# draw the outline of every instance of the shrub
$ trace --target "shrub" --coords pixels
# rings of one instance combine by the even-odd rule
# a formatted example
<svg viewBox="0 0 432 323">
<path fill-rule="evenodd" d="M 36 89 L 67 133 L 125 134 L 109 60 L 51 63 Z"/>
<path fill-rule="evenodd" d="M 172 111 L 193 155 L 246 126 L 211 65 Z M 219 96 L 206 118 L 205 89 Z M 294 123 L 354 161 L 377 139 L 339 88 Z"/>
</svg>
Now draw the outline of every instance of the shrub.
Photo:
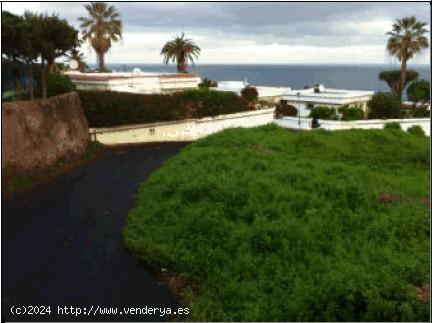
<svg viewBox="0 0 432 323">
<path fill-rule="evenodd" d="M 368 102 L 369 110 L 368 119 L 380 119 L 397 118 L 401 118 L 401 103 L 397 95 L 389 93 L 377 92 L 379 93 L 374 94 L 370 101 Z"/>
<path fill-rule="evenodd" d="M 313 118 L 311 122 L 311 128 L 316 129 L 320 127 L 320 125 L 317 118 Z"/>
<path fill-rule="evenodd" d="M 50 97 L 70 92 L 76 90 L 76 86 L 75 85 L 70 79 L 70 78 L 64 75 L 57 73 L 51 73 L 47 75 L 47 97 Z"/>
<path fill-rule="evenodd" d="M 341 120 L 347 121 L 352 120 L 360 120 L 364 119 L 364 113 L 363 109 L 355 107 L 352 107 L 345 105 L 339 108 L 338 107 L 338 111 L 342 116 L 341 115 Z"/>
<path fill-rule="evenodd" d="M 107 127 L 130 124 L 149 123 L 154 122 L 179 120 L 191 118 L 201 118 L 207 116 L 211 116 L 234 113 L 248 110 L 248 103 L 242 98 L 231 92 L 222 92 L 205 89 L 194 90 L 181 91 L 169 95 L 155 94 L 136 94 L 120 92 L 102 91 L 79 91 L 80 99 L 90 127 Z"/>
<path fill-rule="evenodd" d="M 206 78 L 204 78 L 200 84 L 199 82 L 198 86 L 201 88 L 205 88 L 216 87 L 218 86 L 218 83 L 215 81 L 210 80 Z"/>
<path fill-rule="evenodd" d="M 388 129 L 401 130 L 401 127 L 399 123 L 395 122 L 389 122 L 391 123 L 387 123 L 384 125 L 384 129 Z"/>
<path fill-rule="evenodd" d="M 275 110 L 276 119 L 282 116 L 297 116 L 298 112 L 298 110 L 294 106 L 284 103 L 278 103 Z"/>
<path fill-rule="evenodd" d="M 258 92 L 256 88 L 255 87 L 247 86 L 241 90 L 241 95 L 244 99 L 250 103 L 256 102 L 258 98 Z"/>
<path fill-rule="evenodd" d="M 425 136 L 425 133 L 423 129 L 418 125 L 414 125 L 410 127 L 407 130 L 408 133 L 419 136 Z"/>
<path fill-rule="evenodd" d="M 413 117 L 415 118 L 419 118 L 430 117 L 430 110 L 427 109 L 427 107 L 423 106 L 419 107 L 416 107 L 412 108 L 411 112 Z"/>
<path fill-rule="evenodd" d="M 423 80 L 414 81 L 407 89 L 407 95 L 409 100 L 415 102 L 426 102 L 430 100 L 430 83 L 426 80 L 421 79 Z"/>
<path fill-rule="evenodd" d="M 336 109 L 331 107 L 325 106 L 317 106 L 313 108 L 312 109 L 309 114 L 309 118 L 314 118 L 326 120 L 339 120 L 339 118 L 336 112 Z"/>
</svg>

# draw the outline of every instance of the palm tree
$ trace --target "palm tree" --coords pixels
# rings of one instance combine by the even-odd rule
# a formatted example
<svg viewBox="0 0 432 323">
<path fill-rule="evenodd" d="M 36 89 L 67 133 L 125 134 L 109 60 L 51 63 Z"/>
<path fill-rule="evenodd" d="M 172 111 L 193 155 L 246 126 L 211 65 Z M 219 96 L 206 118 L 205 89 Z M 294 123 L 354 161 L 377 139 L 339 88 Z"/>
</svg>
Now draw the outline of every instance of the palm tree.
<svg viewBox="0 0 432 323">
<path fill-rule="evenodd" d="M 425 49 L 429 46 L 427 37 L 425 36 L 428 31 L 425 27 L 427 24 L 423 22 L 417 21 L 415 17 L 411 16 L 396 20 L 392 27 L 392 31 L 388 32 L 389 37 L 387 45 L 387 49 L 390 54 L 397 57 L 398 60 L 401 61 L 401 72 L 399 97 L 401 97 L 406 81 L 406 75 L 407 61 L 417 54 L 423 49 Z"/>
<path fill-rule="evenodd" d="M 164 63 L 167 64 L 171 60 L 173 62 L 177 62 L 177 70 L 182 73 L 186 73 L 187 63 L 190 60 L 194 65 L 194 59 L 198 59 L 201 49 L 190 39 L 184 38 L 184 32 L 180 37 L 176 37 L 172 40 L 167 42 L 162 49 L 160 54 L 164 56 Z"/>
<path fill-rule="evenodd" d="M 85 63 L 85 58 L 84 54 L 81 53 L 75 48 L 71 50 L 70 53 L 65 55 L 68 62 L 75 61 L 76 61 L 78 65 L 78 70 L 81 72 L 86 72 L 84 71 L 88 70 L 88 66 L 86 62 Z"/>
<path fill-rule="evenodd" d="M 103 2 L 93 2 L 84 6 L 88 10 L 89 17 L 80 17 L 79 20 L 81 22 L 80 27 L 82 30 L 83 40 L 88 40 L 97 54 L 99 66 L 99 72 L 105 71 L 104 55 L 110 48 L 113 42 L 119 41 L 122 36 L 122 23 L 120 19 L 120 16 L 116 8 Z"/>
</svg>

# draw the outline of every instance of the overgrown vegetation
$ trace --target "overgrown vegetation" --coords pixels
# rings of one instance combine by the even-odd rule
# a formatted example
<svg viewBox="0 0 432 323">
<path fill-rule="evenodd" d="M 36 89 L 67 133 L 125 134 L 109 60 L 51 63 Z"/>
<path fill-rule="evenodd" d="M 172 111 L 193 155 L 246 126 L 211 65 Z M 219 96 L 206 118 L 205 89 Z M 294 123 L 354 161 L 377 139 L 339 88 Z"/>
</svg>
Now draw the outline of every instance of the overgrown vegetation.
<svg viewBox="0 0 432 323">
<path fill-rule="evenodd" d="M 185 300 L 190 310 L 189 321 L 429 321 L 429 301 L 421 303 L 414 287 L 429 283 L 429 208 L 420 202 L 421 198 L 429 196 L 429 142 L 427 138 L 414 136 L 403 131 L 369 130 L 290 132 L 272 125 L 252 129 L 229 129 L 193 143 L 167 162 L 141 186 L 134 209 L 130 212 L 124 232 L 124 243 L 148 266 L 157 270 L 164 268 L 190 283 L 185 291 Z M 377 198 L 384 192 L 402 196 L 399 202 L 384 203 Z"/>
<path fill-rule="evenodd" d="M 68 76 L 60 74 L 61 73 L 53 73 L 48 75 L 47 80 L 47 97 L 50 97 L 70 92 L 76 90 L 76 86 L 75 85 L 70 79 Z"/>
<path fill-rule="evenodd" d="M 341 115 L 341 120 L 346 121 L 358 120 L 362 120 L 366 117 L 365 116 L 363 109 L 358 107 L 354 107 L 346 105 L 344 105 L 340 107 L 339 106 L 338 111 Z"/>
<path fill-rule="evenodd" d="M 326 106 L 316 106 L 314 107 L 313 107 L 309 114 L 309 118 L 319 119 L 326 120 L 339 120 L 339 117 L 337 113 L 335 108 Z"/>
<path fill-rule="evenodd" d="M 189 90 L 168 95 L 151 94 L 151 95 L 104 91 L 79 91 L 80 99 L 90 127 L 107 127 L 130 124 L 149 123 L 153 122 L 179 120 L 191 118 L 199 118 L 210 116 L 240 112 L 248 110 L 248 104 L 244 99 L 233 93 L 227 92 L 212 91 L 207 89 L 200 89 L 198 90 Z"/>
<path fill-rule="evenodd" d="M 401 103 L 397 94 L 379 92 L 374 94 L 370 101 L 368 101 L 369 110 L 368 119 L 383 119 L 400 118 L 402 114 L 401 107 Z"/>
</svg>

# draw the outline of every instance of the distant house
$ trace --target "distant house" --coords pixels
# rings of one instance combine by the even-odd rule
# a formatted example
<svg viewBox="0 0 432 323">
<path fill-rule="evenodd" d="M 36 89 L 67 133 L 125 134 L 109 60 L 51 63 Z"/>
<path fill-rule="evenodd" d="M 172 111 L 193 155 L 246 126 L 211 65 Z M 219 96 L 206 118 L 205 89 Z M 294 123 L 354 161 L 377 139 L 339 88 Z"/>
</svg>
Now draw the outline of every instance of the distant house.
<svg viewBox="0 0 432 323">
<path fill-rule="evenodd" d="M 300 116 L 307 117 L 311 109 L 316 106 L 323 106 L 323 105 L 337 108 L 343 105 L 347 105 L 361 108 L 367 113 L 367 103 L 371 98 L 374 93 L 373 91 L 343 90 L 345 89 L 327 89 L 322 85 L 315 85 L 314 87 L 300 90 L 292 90 L 289 94 L 282 97 L 282 100 L 291 105 L 297 108 Z"/>
<path fill-rule="evenodd" d="M 200 75 L 189 73 L 156 73 L 142 72 L 136 68 L 133 72 L 95 73 L 82 73 L 75 71 L 68 71 L 64 73 L 74 82 L 79 90 L 103 90 L 123 92 L 152 94 L 153 93 L 169 93 L 186 89 L 197 88 L 201 80 Z"/>
<path fill-rule="evenodd" d="M 257 89 L 258 93 L 258 98 L 261 100 L 265 100 L 269 101 L 278 102 L 281 100 L 283 96 L 288 94 L 292 91 L 290 87 L 281 87 L 259 86 L 252 86 Z M 241 95 L 241 90 L 250 84 L 245 81 L 218 81 L 218 86 L 210 89 L 214 90 L 219 91 L 227 91 L 237 93 L 235 94 Z"/>
</svg>

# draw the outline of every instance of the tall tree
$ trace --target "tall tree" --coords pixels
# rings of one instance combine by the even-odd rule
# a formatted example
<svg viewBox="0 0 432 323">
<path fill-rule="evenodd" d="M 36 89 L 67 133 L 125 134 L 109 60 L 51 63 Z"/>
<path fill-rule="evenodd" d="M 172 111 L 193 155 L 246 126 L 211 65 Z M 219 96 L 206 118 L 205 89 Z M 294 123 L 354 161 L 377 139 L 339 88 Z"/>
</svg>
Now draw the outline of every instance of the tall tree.
<svg viewBox="0 0 432 323">
<path fill-rule="evenodd" d="M 81 22 L 80 26 L 83 38 L 83 40 L 88 40 L 91 45 L 97 54 L 99 66 L 99 72 L 102 72 L 106 70 L 105 65 L 104 56 L 109 49 L 111 48 L 112 42 L 116 42 L 120 40 L 122 36 L 122 23 L 120 19 L 120 15 L 116 9 L 116 8 L 103 2 L 93 2 L 84 6 L 88 13 L 89 17 L 80 17 L 79 20 Z"/>
<path fill-rule="evenodd" d="M 2 11 L 1 33 L 2 41 L 2 63 L 8 64 L 11 68 L 14 79 L 16 93 L 19 99 L 21 98 L 24 91 L 24 87 L 22 81 L 22 68 L 21 70 L 22 62 L 22 40 L 25 35 L 23 18 L 6 11 Z"/>
<path fill-rule="evenodd" d="M 168 64 L 170 60 L 173 62 L 177 62 L 177 68 L 178 72 L 185 73 L 187 68 L 188 60 L 194 64 L 194 59 L 198 59 L 201 49 L 190 39 L 184 38 L 186 34 L 182 33 L 181 37 L 176 37 L 172 40 L 167 42 L 162 49 L 160 54 L 164 56 L 164 63 Z"/>
<path fill-rule="evenodd" d="M 400 88 L 401 84 L 400 79 L 401 81 L 401 70 L 388 70 L 386 71 L 382 71 L 379 75 L 379 79 L 386 82 L 392 91 L 394 93 L 398 95 L 404 91 L 404 88 Z M 406 70 L 406 77 L 405 86 L 411 82 L 417 79 L 419 75 L 417 71 L 413 70 Z"/>
<path fill-rule="evenodd" d="M 387 45 L 387 49 L 390 54 L 397 57 L 401 64 L 400 90 L 398 94 L 401 99 L 402 93 L 405 86 L 406 78 L 407 61 L 423 50 L 421 49 L 426 49 L 429 45 L 426 35 L 428 31 L 425 27 L 427 24 L 423 22 L 417 21 L 415 17 L 411 16 L 396 20 L 392 27 L 392 31 L 388 32 L 389 37 Z"/>
<path fill-rule="evenodd" d="M 78 31 L 68 24 L 66 20 L 60 18 L 56 15 L 49 16 L 45 14 L 36 15 L 35 21 L 33 26 L 38 31 L 40 39 L 41 57 L 40 71 L 41 79 L 41 92 L 44 99 L 47 97 L 46 80 L 47 71 L 49 73 L 55 72 L 55 59 L 66 54 L 69 51 L 78 45 Z"/>
</svg>

